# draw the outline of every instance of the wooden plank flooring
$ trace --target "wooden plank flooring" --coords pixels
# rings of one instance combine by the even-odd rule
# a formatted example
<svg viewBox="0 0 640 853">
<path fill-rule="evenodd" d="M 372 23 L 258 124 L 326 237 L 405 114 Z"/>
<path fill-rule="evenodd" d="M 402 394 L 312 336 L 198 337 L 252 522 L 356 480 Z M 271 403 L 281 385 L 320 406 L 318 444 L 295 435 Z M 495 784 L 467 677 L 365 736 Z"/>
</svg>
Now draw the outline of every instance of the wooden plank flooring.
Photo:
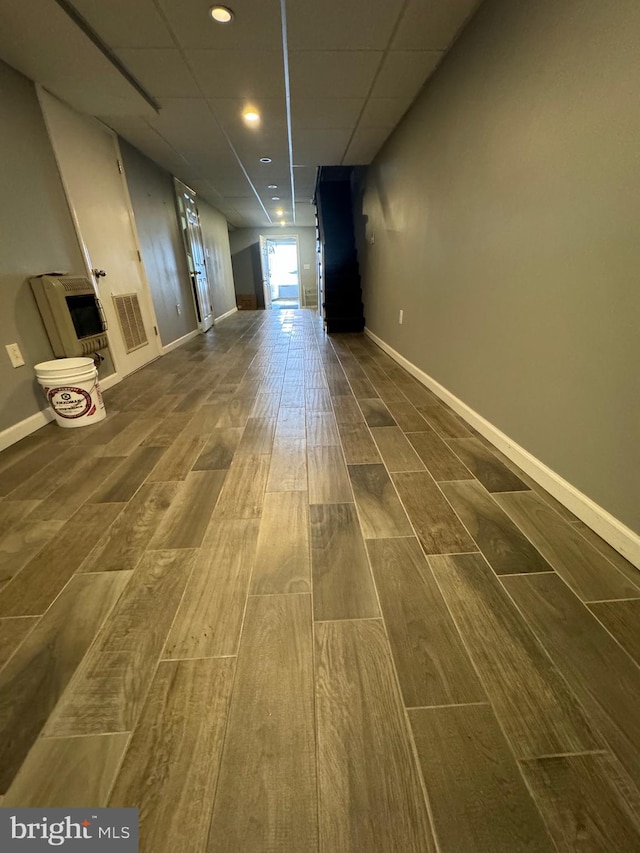
<svg viewBox="0 0 640 853">
<path fill-rule="evenodd" d="M 0 454 L 0 798 L 5 806 L 127 806 L 140 808 L 142 853 L 362 853 L 479 853 L 638 849 L 640 761 L 639 572 L 470 429 L 458 416 L 363 335 L 326 336 L 316 315 L 303 311 L 240 312 L 106 392 L 107 420 L 97 426 L 66 431 L 51 424 Z"/>
</svg>

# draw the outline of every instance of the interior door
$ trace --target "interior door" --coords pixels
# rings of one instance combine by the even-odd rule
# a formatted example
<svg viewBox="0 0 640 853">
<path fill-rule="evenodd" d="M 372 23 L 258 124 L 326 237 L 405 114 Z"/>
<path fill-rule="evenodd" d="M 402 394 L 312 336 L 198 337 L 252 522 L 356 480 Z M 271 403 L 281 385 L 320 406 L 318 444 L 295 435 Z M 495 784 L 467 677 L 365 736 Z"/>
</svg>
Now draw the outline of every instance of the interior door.
<svg viewBox="0 0 640 853">
<path fill-rule="evenodd" d="M 262 282 L 264 295 L 265 309 L 272 309 L 272 303 L 269 258 L 268 247 L 268 240 L 264 235 L 260 235 L 260 251 L 262 275 Z"/>
<path fill-rule="evenodd" d="M 213 326 L 214 316 L 210 285 L 208 279 L 205 257 L 204 245 L 195 193 L 188 187 L 176 179 L 175 184 L 179 216 L 194 298 L 199 330 L 204 332 Z"/>
<path fill-rule="evenodd" d="M 96 121 L 80 114 L 43 90 L 39 88 L 40 101 L 85 262 L 88 276 L 94 278 L 107 320 L 109 345 L 117 372 L 125 376 L 159 356 L 160 348 L 154 309 L 139 250 L 131 206 L 115 134 Z"/>
</svg>

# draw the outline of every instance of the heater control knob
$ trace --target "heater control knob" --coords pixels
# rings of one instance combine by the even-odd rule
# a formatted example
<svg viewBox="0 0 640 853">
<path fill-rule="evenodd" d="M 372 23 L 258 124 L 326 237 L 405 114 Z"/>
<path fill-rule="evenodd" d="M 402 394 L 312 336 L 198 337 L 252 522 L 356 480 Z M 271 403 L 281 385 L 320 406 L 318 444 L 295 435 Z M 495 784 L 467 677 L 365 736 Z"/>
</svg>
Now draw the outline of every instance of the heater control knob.
<svg viewBox="0 0 640 853">
<path fill-rule="evenodd" d="M 95 268 L 97 269 L 93 269 L 93 273 L 96 278 L 104 277 L 108 274 L 103 270 L 102 270 Z"/>
</svg>

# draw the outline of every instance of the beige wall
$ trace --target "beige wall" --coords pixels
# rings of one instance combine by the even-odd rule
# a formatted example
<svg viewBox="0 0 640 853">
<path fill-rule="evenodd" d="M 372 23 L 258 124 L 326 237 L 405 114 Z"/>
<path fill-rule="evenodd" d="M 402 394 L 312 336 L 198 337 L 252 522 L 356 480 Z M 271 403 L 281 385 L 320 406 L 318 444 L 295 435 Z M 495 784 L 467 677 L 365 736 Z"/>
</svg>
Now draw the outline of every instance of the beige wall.
<svg viewBox="0 0 640 853">
<path fill-rule="evenodd" d="M 197 196 L 197 204 L 200 218 L 205 250 L 208 278 L 212 288 L 214 317 L 217 318 L 233 309 L 236 305 L 229 239 L 228 224 L 224 215 L 205 201 L 202 197 Z"/>
<path fill-rule="evenodd" d="M 166 346 L 197 328 L 197 323 L 186 258 L 176 211 L 173 177 L 124 140 L 119 141 L 147 278 L 150 287 L 162 345 Z M 180 305 L 180 315 L 176 309 Z"/>
<path fill-rule="evenodd" d="M 300 275 L 303 294 L 303 304 L 308 307 L 317 305 L 316 256 L 315 227 L 300 226 L 298 227 L 288 227 L 242 228 L 233 230 L 230 235 L 231 251 L 233 256 L 252 245 L 259 243 L 260 235 L 278 237 L 295 235 L 298 237 L 300 260 Z M 239 293 L 251 292 L 247 288 L 238 290 Z M 305 270 L 305 264 L 310 268 Z"/>
<path fill-rule="evenodd" d="M 640 5 L 634 0 L 604 3 L 599 0 L 487 0 L 369 170 L 364 198 L 367 236 L 376 235 L 362 257 L 367 327 L 505 433 L 634 530 L 640 531 L 640 188 L 639 148 L 640 132 Z M 404 309 L 404 325 L 398 325 L 398 309 Z"/>
<path fill-rule="evenodd" d="M 48 407 L 34 376 L 33 365 L 54 356 L 28 282 L 30 276 L 55 271 L 84 275 L 84 266 L 33 83 L 0 61 L 0 388 L 0 432 Z M 17 342 L 25 360 L 25 366 L 14 369 L 11 365 L 4 345 Z"/>
</svg>

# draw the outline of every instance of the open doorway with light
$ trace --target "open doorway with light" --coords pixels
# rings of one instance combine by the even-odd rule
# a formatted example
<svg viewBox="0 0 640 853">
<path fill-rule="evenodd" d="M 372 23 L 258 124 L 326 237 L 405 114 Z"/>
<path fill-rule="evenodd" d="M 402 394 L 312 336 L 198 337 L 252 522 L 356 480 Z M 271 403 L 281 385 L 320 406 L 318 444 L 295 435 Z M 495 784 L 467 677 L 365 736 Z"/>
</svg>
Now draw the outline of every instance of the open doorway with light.
<svg viewBox="0 0 640 853">
<path fill-rule="evenodd" d="M 291 309 L 300 307 L 300 283 L 298 238 L 294 235 L 284 236 L 270 237 L 261 236 L 260 241 L 261 245 L 262 273 L 265 296 L 265 307 L 276 309 Z"/>
</svg>

